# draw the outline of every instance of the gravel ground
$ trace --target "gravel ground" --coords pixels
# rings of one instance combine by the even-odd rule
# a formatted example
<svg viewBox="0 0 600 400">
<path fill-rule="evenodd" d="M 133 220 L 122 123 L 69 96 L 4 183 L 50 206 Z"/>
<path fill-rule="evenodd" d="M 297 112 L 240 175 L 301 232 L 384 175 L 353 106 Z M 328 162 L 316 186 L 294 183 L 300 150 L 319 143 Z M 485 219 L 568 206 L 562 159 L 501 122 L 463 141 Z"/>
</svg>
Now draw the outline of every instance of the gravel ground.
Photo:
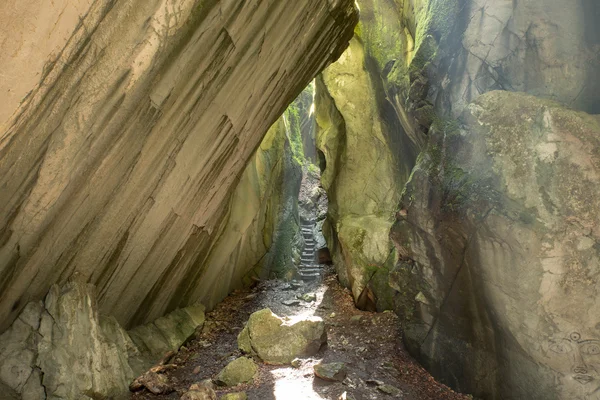
<svg viewBox="0 0 600 400">
<path fill-rule="evenodd" d="M 409 400 L 455 400 L 472 398 L 454 392 L 446 386 L 435 381 L 405 350 L 401 340 L 401 325 L 396 315 L 390 312 L 382 313 L 363 312 L 355 308 L 349 291 L 340 286 L 334 274 L 330 269 L 322 282 L 307 283 L 294 291 L 288 283 L 280 281 L 265 281 L 250 289 L 234 292 L 207 315 L 206 322 L 201 331 L 169 361 L 170 367 L 165 373 L 174 392 L 167 395 L 154 395 L 146 391 L 133 393 L 131 398 L 135 400 L 148 399 L 178 399 L 192 384 L 213 377 L 230 361 L 241 355 L 237 347 L 237 336 L 252 312 L 268 307 L 279 316 L 298 317 L 316 315 L 325 319 L 327 327 L 328 342 L 314 358 L 304 359 L 299 368 L 266 365 L 259 362 L 259 372 L 253 384 L 240 385 L 233 390 L 217 389 L 218 396 L 228 392 L 246 391 L 249 400 L 268 400 L 353 399 L 357 400 L 399 398 Z M 314 377 L 313 366 L 320 362 L 343 362 L 347 364 L 348 375 L 344 382 L 330 383 Z M 306 293 L 316 293 L 317 301 L 309 303 L 303 301 L 297 306 L 286 306 L 281 303 Z"/>
</svg>

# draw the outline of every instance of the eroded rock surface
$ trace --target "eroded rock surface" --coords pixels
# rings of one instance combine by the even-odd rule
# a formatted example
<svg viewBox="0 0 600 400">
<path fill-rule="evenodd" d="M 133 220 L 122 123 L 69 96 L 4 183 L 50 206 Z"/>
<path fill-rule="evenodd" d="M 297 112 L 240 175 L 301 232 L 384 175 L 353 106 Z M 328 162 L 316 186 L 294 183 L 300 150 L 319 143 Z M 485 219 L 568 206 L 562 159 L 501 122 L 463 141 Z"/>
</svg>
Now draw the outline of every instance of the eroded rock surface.
<svg viewBox="0 0 600 400">
<path fill-rule="evenodd" d="M 397 223 L 389 233 L 389 219 L 375 225 L 369 207 L 349 213 L 355 223 L 347 225 L 344 213 L 330 212 L 328 240 L 334 262 L 345 284 L 353 289 L 354 300 L 360 307 L 391 308 L 407 321 L 406 343 L 434 375 L 453 387 L 482 398 L 593 399 L 597 396 L 596 359 L 584 345 L 600 340 L 594 313 L 597 267 L 595 220 L 599 213 L 597 176 L 598 118 L 568 108 L 599 113 L 599 32 L 592 21 L 599 11 L 595 1 L 574 1 L 566 11 L 559 1 L 408 1 L 359 0 L 362 20 L 356 31 L 361 43 L 351 45 L 346 54 L 323 74 L 316 96 L 320 119 L 319 146 L 328 159 L 323 181 L 333 210 L 349 209 L 367 199 L 383 209 L 390 209 Z M 392 160 L 401 180 L 380 186 L 403 196 L 396 206 L 365 184 L 365 190 L 352 189 L 353 196 L 339 195 L 353 186 L 347 183 L 338 189 L 345 173 L 352 171 L 353 183 L 371 178 L 387 183 L 387 175 L 376 168 L 355 169 L 347 153 L 348 143 L 368 154 L 373 145 L 373 130 L 360 129 L 346 142 L 330 140 L 354 124 L 353 115 L 361 114 L 375 97 L 374 124 L 385 122 L 397 136 L 386 134 L 386 153 L 403 155 Z M 359 47 L 364 55 L 354 61 L 369 77 L 364 90 L 355 90 L 360 75 L 345 68 Z M 363 262 L 360 254 L 376 254 Z M 343 110 L 343 104 L 352 105 L 351 112 Z M 569 362 L 565 353 L 581 361 Z"/>
<path fill-rule="evenodd" d="M 421 290 L 412 320 L 406 331 L 407 342 L 433 372 L 465 390 L 487 398 L 499 398 L 509 395 L 519 398 L 545 399 L 550 398 L 571 399 L 588 398 L 600 386 L 595 351 L 600 335 L 596 311 L 599 307 L 595 277 L 600 272 L 598 214 L 600 207 L 600 159 L 596 151 L 600 144 L 600 126 L 595 117 L 565 109 L 557 104 L 527 95 L 507 92 L 492 92 L 482 96 L 465 110 L 461 127 L 454 131 L 437 132 L 408 184 L 402 205 L 407 211 L 394 228 L 396 242 L 415 263 L 409 265 L 412 285 Z M 450 362 L 458 368 L 448 368 Z"/>
<path fill-rule="evenodd" d="M 327 339 L 324 321 L 318 317 L 312 317 L 291 323 L 287 323 L 276 315 L 269 309 L 263 309 L 252 314 L 244 328 L 238 336 L 238 346 L 244 353 L 255 355 L 266 363 L 273 364 L 289 364 L 296 358 L 300 356 L 310 356 L 316 354 Z"/>
<path fill-rule="evenodd" d="M 267 130 L 314 75 L 341 54 L 349 41 L 357 16 L 353 1 L 262 1 L 252 2 L 175 0 L 95 1 L 74 0 L 55 3 L 65 13 L 48 13 L 48 27 L 33 30 L 14 22 L 13 15 L 24 15 L 44 2 L 4 2 L 0 7 L 5 43 L 15 42 L 15 51 L 0 59 L 2 71 L 19 71 L 19 79 L 3 81 L 0 146 L 0 329 L 5 330 L 29 301 L 42 298 L 53 283 L 70 277 L 75 271 L 97 287 L 100 312 L 113 316 L 126 328 L 155 320 L 169 311 L 201 300 L 211 307 L 233 286 L 230 279 L 240 266 L 225 261 L 222 268 L 207 265 L 213 245 L 227 221 L 225 215 L 235 183 Z M 32 47 L 41 46 L 28 62 Z M 56 22 L 57 33 L 49 27 Z"/>
<path fill-rule="evenodd" d="M 120 398 L 126 397 L 130 383 L 168 350 L 177 350 L 185 340 L 189 338 L 204 321 L 204 307 L 199 305 L 177 310 L 130 334 L 123 329 L 114 318 L 99 316 L 94 285 L 73 281 L 61 286 L 54 284 L 43 302 L 29 302 L 13 325 L 0 336 L 0 380 L 24 400 L 55 399 L 103 398 L 107 397 Z M 140 387 L 146 387 L 153 392 L 162 393 L 169 390 L 168 382 L 164 382 L 165 376 L 150 370 L 140 380 Z"/>
</svg>

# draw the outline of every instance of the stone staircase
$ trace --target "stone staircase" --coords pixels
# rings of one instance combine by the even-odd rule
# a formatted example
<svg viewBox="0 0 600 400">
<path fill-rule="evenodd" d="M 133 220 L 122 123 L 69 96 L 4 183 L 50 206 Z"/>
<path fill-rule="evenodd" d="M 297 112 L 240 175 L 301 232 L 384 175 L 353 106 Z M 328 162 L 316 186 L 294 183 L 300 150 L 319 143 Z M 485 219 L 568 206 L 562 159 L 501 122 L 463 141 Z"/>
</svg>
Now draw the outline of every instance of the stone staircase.
<svg viewBox="0 0 600 400">
<path fill-rule="evenodd" d="M 305 245 L 302 251 L 300 263 L 298 268 L 299 274 L 302 280 L 306 281 L 319 279 L 321 277 L 322 269 L 316 260 L 316 248 L 315 250 L 316 243 L 313 232 L 314 222 L 307 222 L 300 225 L 302 235 L 303 235 Z"/>
</svg>

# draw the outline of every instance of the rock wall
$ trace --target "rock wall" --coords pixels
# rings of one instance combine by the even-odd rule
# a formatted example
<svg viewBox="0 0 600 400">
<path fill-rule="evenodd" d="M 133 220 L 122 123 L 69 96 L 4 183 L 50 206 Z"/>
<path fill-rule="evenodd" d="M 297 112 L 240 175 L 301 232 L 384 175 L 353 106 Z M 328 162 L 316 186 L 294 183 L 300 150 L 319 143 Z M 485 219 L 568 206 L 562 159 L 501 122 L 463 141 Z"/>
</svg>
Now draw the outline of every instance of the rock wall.
<svg viewBox="0 0 600 400">
<path fill-rule="evenodd" d="M 402 198 L 398 204 L 377 200 L 395 214 L 395 223 L 387 237 L 383 228 L 363 221 L 371 212 L 360 210 L 353 216 L 374 248 L 388 249 L 393 242 L 392 260 L 377 259 L 368 294 L 377 308 L 392 308 L 405 320 L 405 342 L 412 353 L 440 380 L 455 388 L 484 399 L 597 399 L 600 382 L 598 358 L 600 338 L 597 319 L 598 231 L 598 142 L 600 131 L 597 117 L 583 112 L 598 113 L 599 34 L 592 21 L 599 9 L 594 1 L 575 1 L 567 8 L 559 1 L 396 0 L 362 0 L 357 36 L 364 50 L 363 64 L 370 78 L 370 90 L 354 91 L 355 76 L 341 69 L 356 45 L 325 73 L 317 92 L 318 107 L 329 116 L 320 127 L 319 137 L 332 138 L 331 132 L 344 132 L 353 119 L 338 105 L 346 98 L 361 111 L 375 98 L 380 122 L 397 120 L 388 137 L 396 136 L 405 157 L 394 157 L 397 171 L 412 170 L 406 183 L 402 178 L 391 186 L 382 173 L 372 171 L 377 162 L 359 170 L 345 157 L 344 146 L 335 147 L 322 140 L 321 148 L 328 158 L 323 183 L 339 210 L 374 198 L 371 191 L 354 191 L 355 197 L 336 197 L 336 177 L 352 171 L 353 180 L 382 180 L 378 190 L 389 188 Z M 360 241 L 344 245 L 343 215 L 331 212 L 329 242 L 337 246 L 334 256 L 343 281 L 351 287 L 357 304 L 364 305 L 364 292 L 353 288 L 369 271 L 346 250 L 363 246 Z M 354 148 L 371 149 L 374 135 L 367 128 L 354 132 Z M 392 146 L 383 153 L 403 154 Z M 405 156 L 421 152 L 417 159 Z"/>
<path fill-rule="evenodd" d="M 386 261 L 393 260 L 393 246 L 387 237 L 392 224 L 402 185 L 408 177 L 408 173 L 399 167 L 394 152 L 393 136 L 380 114 L 376 100 L 379 95 L 364 64 L 364 49 L 359 39 L 353 39 L 349 48 L 338 61 L 324 72 L 317 82 L 317 122 L 318 126 L 317 145 L 325 158 L 326 166 L 321 179 L 329 200 L 328 217 L 329 224 L 323 228 L 342 282 L 351 288 L 360 308 L 376 308 L 369 286 L 374 283 L 374 277 L 379 268 L 386 268 Z"/>
<path fill-rule="evenodd" d="M 229 289 L 232 279 L 220 279 L 209 263 L 211 252 L 226 223 L 234 187 L 265 132 L 315 74 L 340 55 L 347 44 L 357 17 L 353 1 L 260 1 L 140 0 L 121 2 L 110 0 L 64 0 L 47 4 L 39 1 L 19 2 L 11 0 L 0 5 L 3 53 L 0 59 L 0 71 L 11 79 L 1 79 L 0 125 L 0 330 L 5 330 L 29 301 L 42 298 L 53 283 L 64 283 L 75 273 L 98 288 L 99 311 L 130 327 L 153 320 L 171 310 L 201 300 L 212 303 Z M 235 276 L 234 266 L 223 274 Z"/>
<path fill-rule="evenodd" d="M 53 285 L 44 301 L 28 303 L 14 323 L 0 337 L 0 383 L 3 398 L 29 400 L 36 400 L 128 398 L 130 382 L 169 351 L 178 349 L 204 323 L 204 306 L 198 305 L 178 310 L 127 333 L 114 318 L 99 316 L 94 286 L 75 279 L 62 286 Z"/>
</svg>

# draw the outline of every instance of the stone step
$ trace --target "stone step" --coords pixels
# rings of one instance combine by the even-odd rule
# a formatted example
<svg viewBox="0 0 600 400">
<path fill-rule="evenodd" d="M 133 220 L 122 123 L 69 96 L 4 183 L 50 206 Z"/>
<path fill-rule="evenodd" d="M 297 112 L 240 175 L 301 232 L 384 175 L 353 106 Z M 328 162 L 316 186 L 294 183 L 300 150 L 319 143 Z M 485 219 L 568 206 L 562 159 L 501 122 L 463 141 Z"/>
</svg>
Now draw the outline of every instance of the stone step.
<svg viewBox="0 0 600 400">
<path fill-rule="evenodd" d="M 321 274 L 320 273 L 312 274 L 305 274 L 299 273 L 300 277 L 303 281 L 310 281 L 317 280 L 321 278 Z"/>
<path fill-rule="evenodd" d="M 306 274 L 321 273 L 322 270 L 319 268 L 311 268 L 300 266 L 298 270 L 301 273 Z"/>
</svg>

